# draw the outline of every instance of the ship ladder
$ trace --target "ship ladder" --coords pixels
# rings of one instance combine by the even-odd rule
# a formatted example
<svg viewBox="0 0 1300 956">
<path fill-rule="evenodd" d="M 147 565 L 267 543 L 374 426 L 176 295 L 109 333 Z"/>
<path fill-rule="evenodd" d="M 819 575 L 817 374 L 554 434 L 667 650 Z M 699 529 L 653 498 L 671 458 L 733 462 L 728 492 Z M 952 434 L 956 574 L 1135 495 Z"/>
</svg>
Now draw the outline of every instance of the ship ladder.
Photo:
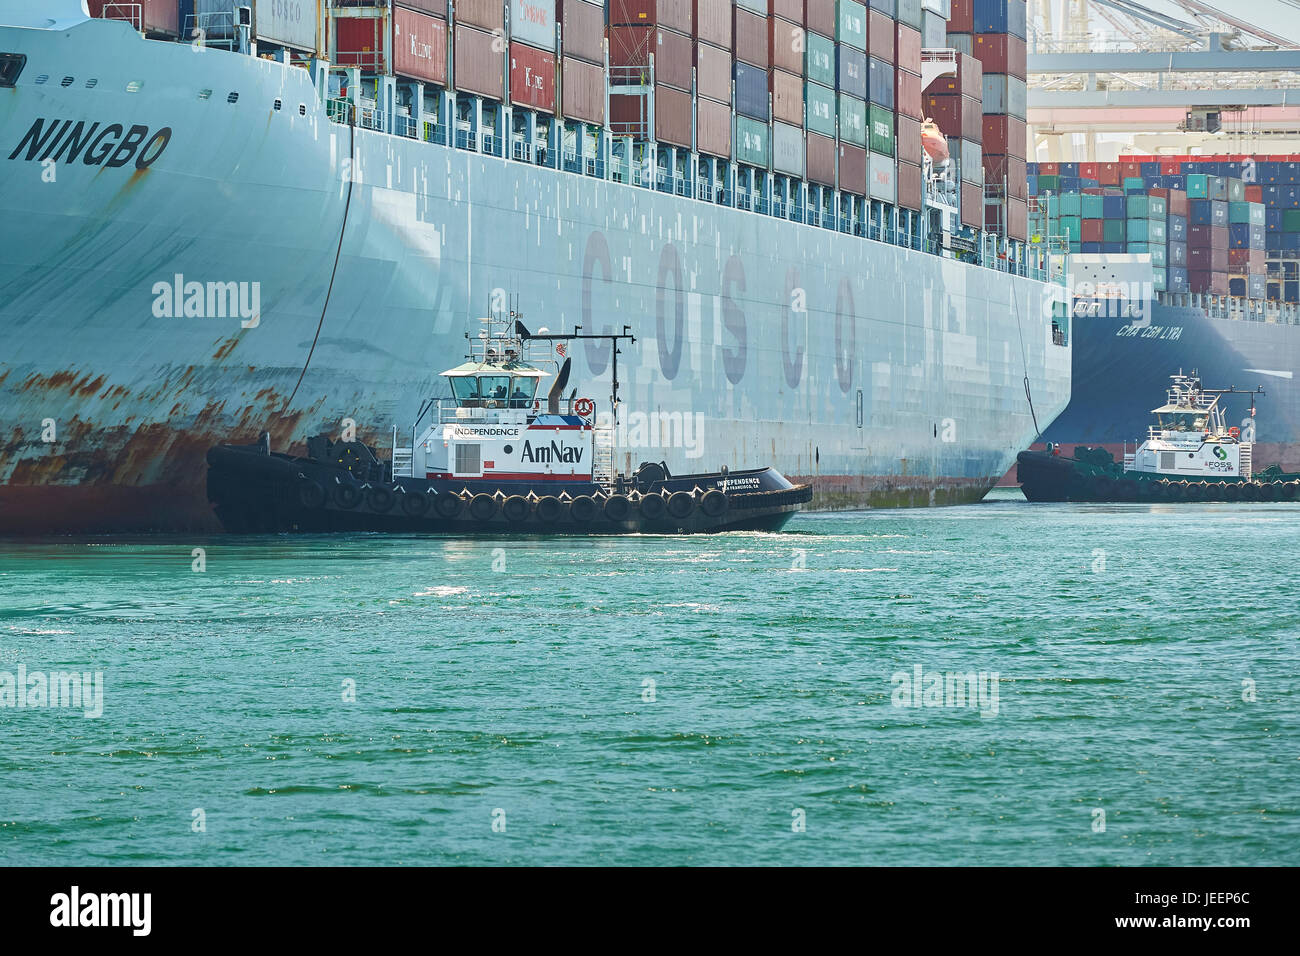
<svg viewBox="0 0 1300 956">
<path fill-rule="evenodd" d="M 398 433 L 397 427 L 393 426 L 392 456 L 391 467 L 393 477 L 413 477 L 413 447 L 399 447 L 397 443 Z"/>
<path fill-rule="evenodd" d="M 593 430 L 593 467 L 592 476 L 593 482 L 605 487 L 612 487 L 615 479 L 614 468 L 614 431 L 612 426 L 597 424 Z"/>
<path fill-rule="evenodd" d="M 1253 472 L 1252 453 L 1253 444 L 1248 442 L 1244 442 L 1239 445 L 1239 469 L 1241 477 L 1245 480 L 1251 480 Z"/>
</svg>

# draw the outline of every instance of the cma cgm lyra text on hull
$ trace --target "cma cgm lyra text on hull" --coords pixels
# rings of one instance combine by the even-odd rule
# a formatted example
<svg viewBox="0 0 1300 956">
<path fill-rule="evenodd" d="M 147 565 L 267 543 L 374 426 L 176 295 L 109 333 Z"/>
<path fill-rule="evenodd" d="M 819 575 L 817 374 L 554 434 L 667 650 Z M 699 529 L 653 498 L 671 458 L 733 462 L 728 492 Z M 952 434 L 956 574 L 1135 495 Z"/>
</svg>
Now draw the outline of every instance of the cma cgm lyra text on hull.
<svg viewBox="0 0 1300 956">
<path fill-rule="evenodd" d="M 319 5 L 310 50 L 269 42 L 273 5 L 255 27 L 210 16 L 202 44 L 176 41 L 189 25 L 91 18 L 79 2 L 0 2 L 0 214 L 6 225 L 0 270 L 0 533 L 215 528 L 204 490 L 206 449 L 268 431 L 277 447 L 295 447 L 322 431 L 389 447 L 394 423 L 413 420 L 436 379 L 503 296 L 550 330 L 602 331 L 635 319 L 640 339 L 619 357 L 620 383 L 633 415 L 618 443 L 630 460 L 663 460 L 674 472 L 765 464 L 818 488 L 816 507 L 941 504 L 979 499 L 1069 400 L 1070 348 L 1060 326 L 1065 296 L 1013 241 L 962 229 L 952 207 L 920 210 L 775 173 L 758 154 L 726 159 L 615 133 L 605 118 L 610 69 L 604 65 L 598 122 L 575 123 L 546 94 L 546 64 L 528 66 L 519 97 L 514 67 L 529 56 L 505 42 L 498 86 L 453 64 L 473 28 L 437 17 L 426 44 L 406 7 L 375 7 L 376 34 L 398 54 L 344 67 L 340 23 L 361 13 Z M 575 378 L 598 379 L 612 364 L 608 347 L 587 342 L 573 350 Z M 401 76 L 403 56 L 432 51 L 447 50 L 440 83 Z"/>
</svg>

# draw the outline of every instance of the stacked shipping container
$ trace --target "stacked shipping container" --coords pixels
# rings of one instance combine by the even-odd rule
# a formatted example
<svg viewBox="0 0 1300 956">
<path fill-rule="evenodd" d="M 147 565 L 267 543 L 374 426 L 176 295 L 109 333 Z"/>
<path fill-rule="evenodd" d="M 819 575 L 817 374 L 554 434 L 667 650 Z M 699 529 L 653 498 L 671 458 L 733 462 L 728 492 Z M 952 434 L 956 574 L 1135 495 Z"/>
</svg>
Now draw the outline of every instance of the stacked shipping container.
<svg viewBox="0 0 1300 956">
<path fill-rule="evenodd" d="M 922 197 L 922 168 L 921 123 L 924 117 L 922 100 L 921 63 L 923 10 L 921 0 L 898 0 L 895 30 L 895 114 L 893 118 L 897 165 L 897 203 L 903 208 L 920 210 Z M 877 131 L 873 114 L 873 143 Z"/>
<path fill-rule="evenodd" d="M 366 73 L 394 75 L 437 85 L 446 85 L 448 81 L 448 40 L 444 5 L 416 0 L 398 0 L 390 3 L 378 1 L 366 4 L 367 9 L 345 12 L 358 15 L 337 16 L 333 19 L 334 43 L 332 60 L 339 65 L 360 67 Z M 501 58 L 499 53 L 493 55 L 497 66 L 495 77 L 496 98 L 500 98 L 501 76 Z"/>
<path fill-rule="evenodd" d="M 733 39 L 730 3 L 725 0 L 697 0 L 694 12 L 694 58 L 696 67 L 697 103 L 697 148 L 701 153 L 728 160 L 732 152 L 732 55 Z"/>
<path fill-rule="evenodd" d="M 1223 159 L 1168 157 L 1133 157 L 1117 163 L 1084 163 L 1030 164 L 1028 181 L 1032 195 L 1055 194 L 1034 230 L 1069 234 L 1074 251 L 1150 253 L 1158 290 L 1235 296 L 1300 302 L 1300 157 L 1236 157 Z M 1088 213 L 1098 201 L 1110 204 L 1099 243 Z M 1125 204 L 1123 245 L 1116 243 L 1118 225 L 1110 225 L 1121 205 Z M 1074 224 L 1076 200 L 1079 207 L 1078 236 Z"/>
<path fill-rule="evenodd" d="M 653 99 L 653 110 L 642 95 L 610 94 L 611 125 L 615 133 L 646 137 L 648 117 L 653 113 L 655 126 L 654 138 L 660 142 L 690 149 L 692 145 L 693 99 L 692 95 L 694 6 L 691 0 L 611 0 L 609 7 L 609 53 L 612 85 L 625 84 L 639 85 L 650 81 L 651 55 L 654 63 L 653 88 L 649 94 Z"/>
<path fill-rule="evenodd" d="M 980 62 L 970 55 L 958 52 L 956 76 L 940 76 L 925 92 L 925 112 L 948 140 L 950 158 L 956 165 L 961 188 L 960 214 L 963 224 L 976 228 L 984 228 L 983 193 L 983 172 L 980 139 L 983 133 L 982 90 L 982 68 Z M 954 0 L 953 11 L 955 18 L 962 0 Z M 949 45 L 954 46 L 954 34 L 948 34 Z"/>
<path fill-rule="evenodd" d="M 566 118 L 600 125 L 604 125 L 605 113 L 604 29 L 605 25 L 604 3 L 585 0 L 560 0 L 558 10 L 561 27 L 561 112 Z"/>
<path fill-rule="evenodd" d="M 985 212 L 985 227 L 1022 241 L 1028 236 L 1026 167 L 1027 149 L 1026 112 L 1027 107 L 1026 66 L 1026 0 L 958 0 L 970 6 L 971 32 L 971 51 L 982 67 L 981 94 L 983 117 L 981 141 L 983 153 L 982 158 L 988 201 Z"/>
</svg>

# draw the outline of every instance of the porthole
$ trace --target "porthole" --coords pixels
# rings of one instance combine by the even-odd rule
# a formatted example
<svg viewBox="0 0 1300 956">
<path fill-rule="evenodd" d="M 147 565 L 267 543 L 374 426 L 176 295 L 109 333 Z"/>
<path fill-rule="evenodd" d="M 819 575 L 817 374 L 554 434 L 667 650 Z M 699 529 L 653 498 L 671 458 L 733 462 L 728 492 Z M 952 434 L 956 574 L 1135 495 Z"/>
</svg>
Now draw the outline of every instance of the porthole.
<svg viewBox="0 0 1300 956">
<path fill-rule="evenodd" d="M 227 101 L 228 103 L 232 104 L 236 103 L 239 97 L 239 93 L 233 91 L 228 94 Z"/>
<path fill-rule="evenodd" d="M 86 81 L 85 85 L 87 89 L 93 88 L 97 86 L 98 82 L 97 78 L 91 78 Z"/>
<path fill-rule="evenodd" d="M 282 107 L 282 100 L 278 98 L 274 100 L 274 111 L 281 111 Z"/>
<path fill-rule="evenodd" d="M 305 104 L 300 104 L 299 111 L 300 115 L 305 116 L 306 112 Z"/>
<path fill-rule="evenodd" d="M 70 86 L 74 81 L 74 77 L 70 76 L 65 76 L 61 81 L 61 86 L 65 88 Z"/>
</svg>

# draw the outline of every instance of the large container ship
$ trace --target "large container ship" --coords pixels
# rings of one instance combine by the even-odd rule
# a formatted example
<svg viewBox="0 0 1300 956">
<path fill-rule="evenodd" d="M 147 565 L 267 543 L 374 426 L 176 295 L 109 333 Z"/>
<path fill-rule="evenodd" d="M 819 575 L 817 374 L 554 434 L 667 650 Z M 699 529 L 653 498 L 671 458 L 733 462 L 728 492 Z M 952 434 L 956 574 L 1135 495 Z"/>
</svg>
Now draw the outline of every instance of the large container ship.
<svg viewBox="0 0 1300 956">
<path fill-rule="evenodd" d="M 1279 463 L 1286 472 L 1300 470 L 1300 226 L 1300 155 L 1230 155 L 1212 156 L 1130 156 L 1113 163 L 1029 164 L 1029 188 L 1038 199 L 1030 231 L 1055 238 L 1071 250 L 1072 285 L 1073 390 L 1070 405 L 1044 434 L 1044 443 L 1104 446 L 1119 459 L 1145 437 L 1151 395 L 1159 395 L 1169 374 L 1197 371 L 1205 381 L 1266 389 L 1253 417 L 1249 395 L 1224 395 L 1221 402 L 1230 423 L 1253 438 L 1257 466 Z"/>
<path fill-rule="evenodd" d="M 997 103 L 1000 181 L 987 184 L 974 116 L 984 119 L 978 62 L 943 47 L 948 2 L 527 2 L 414 0 L 399 3 L 101 2 L 0 0 L 0 213 L 8 227 L 0 265 L 0 533 L 214 528 L 203 488 L 206 449 L 268 431 L 276 447 L 302 446 L 311 434 L 348 432 L 383 448 L 396 422 L 412 422 L 489 311 L 520 310 L 534 328 L 595 331 L 632 325 L 639 341 L 618 358 L 622 395 L 646 416 L 623 423 L 618 466 L 663 460 L 675 471 L 770 465 L 817 488 L 816 507 L 944 504 L 979 499 L 1070 398 L 1069 313 L 1048 261 L 1027 244 L 1013 103 Z M 922 148 L 922 102 L 930 72 L 953 84 L 962 136 Z M 1023 32 L 1024 0 L 983 4 L 982 36 Z M 586 343 L 573 353 L 575 381 L 609 378 L 610 350 Z"/>
</svg>

